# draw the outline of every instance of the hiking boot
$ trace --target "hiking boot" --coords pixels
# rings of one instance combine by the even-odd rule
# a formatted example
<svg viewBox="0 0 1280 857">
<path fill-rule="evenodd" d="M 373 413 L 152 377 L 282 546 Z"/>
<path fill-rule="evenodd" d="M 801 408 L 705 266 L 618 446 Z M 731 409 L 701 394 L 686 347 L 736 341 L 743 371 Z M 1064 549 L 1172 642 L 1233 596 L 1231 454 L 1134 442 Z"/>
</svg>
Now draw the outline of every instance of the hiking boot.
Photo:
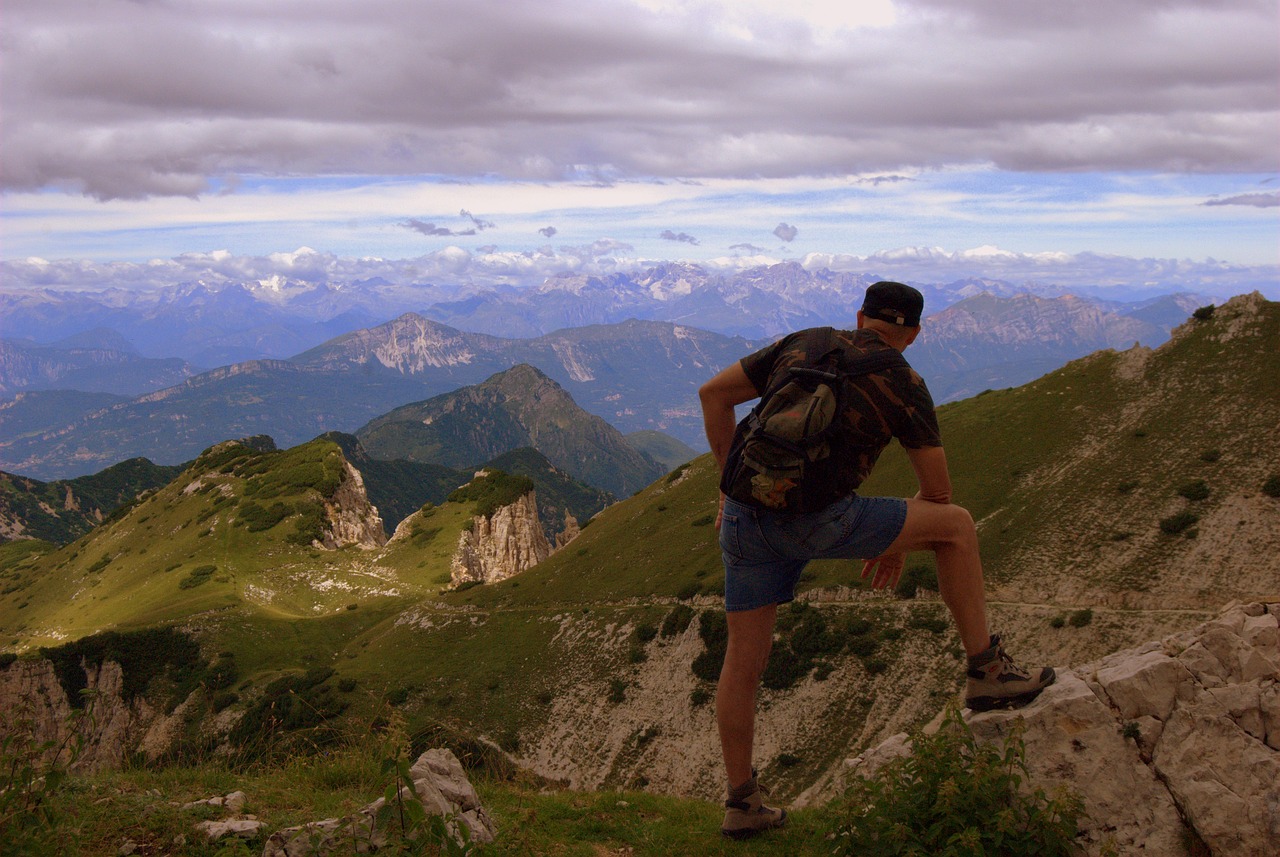
<svg viewBox="0 0 1280 857">
<path fill-rule="evenodd" d="M 725 836 L 737 840 L 746 839 L 768 829 L 783 826 L 787 818 L 785 810 L 772 808 L 763 805 L 763 796 L 768 794 L 768 790 L 759 785 L 754 769 L 751 779 L 741 786 L 729 790 L 728 798 L 725 802 L 726 811 L 721 833 Z"/>
<path fill-rule="evenodd" d="M 1045 688 L 1055 682 L 1056 674 L 1050 666 L 1031 672 L 1016 665 L 1004 651 L 998 635 L 991 635 L 989 649 L 968 659 L 966 706 L 974 711 L 986 711 L 994 709 L 1018 707 L 1030 702 Z"/>
</svg>

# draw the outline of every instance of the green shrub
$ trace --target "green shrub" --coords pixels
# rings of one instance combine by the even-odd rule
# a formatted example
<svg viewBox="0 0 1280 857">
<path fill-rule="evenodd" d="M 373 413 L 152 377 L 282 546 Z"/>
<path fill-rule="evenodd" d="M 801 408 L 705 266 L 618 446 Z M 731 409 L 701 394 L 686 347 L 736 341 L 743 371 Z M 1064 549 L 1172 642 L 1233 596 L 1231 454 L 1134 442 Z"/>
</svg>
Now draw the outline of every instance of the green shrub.
<svg viewBox="0 0 1280 857">
<path fill-rule="evenodd" d="M 1198 321 L 1205 321 L 1212 318 L 1216 309 L 1215 305 L 1210 304 L 1206 306 L 1200 307 L 1193 311 L 1192 318 Z"/>
<path fill-rule="evenodd" d="M 250 532 L 259 532 L 269 530 L 289 516 L 292 508 L 279 500 L 268 507 L 254 501 L 249 501 L 240 506 L 236 520 Z"/>
<path fill-rule="evenodd" d="M 1042 788 L 1026 789 L 1027 768 L 1020 730 L 1015 726 L 1001 745 L 978 743 L 954 703 L 947 708 L 941 728 L 934 735 L 915 734 L 911 754 L 888 763 L 871 778 L 857 781 L 844 798 L 846 821 L 837 834 L 833 853 L 861 857 L 881 857 L 885 855 L 999 855 L 1003 857 L 1064 857 L 1078 853 L 1075 841 L 1083 806 L 1079 797 L 1062 790 L 1051 796 Z"/>
<path fill-rule="evenodd" d="M 706 704 L 711 700 L 712 696 L 710 691 L 702 687 L 698 687 L 693 690 L 690 695 L 690 703 L 691 707 L 696 708 Z"/>
<path fill-rule="evenodd" d="M 347 703 L 338 699 L 329 680 L 334 673 L 334 669 L 317 667 L 301 675 L 291 675 L 278 679 L 267 686 L 262 696 L 251 705 L 228 736 L 232 745 L 251 759 L 290 749 L 292 737 L 303 738 L 312 746 L 323 746 L 334 743 L 341 736 L 335 720 L 347 707 Z"/>
<path fill-rule="evenodd" d="M 723 611 L 706 610 L 700 614 L 699 634 L 706 649 L 692 660 L 691 669 L 695 676 L 706 681 L 714 682 L 718 680 L 727 647 L 727 622 Z"/>
<path fill-rule="evenodd" d="M 918 589 L 924 589 L 937 592 L 939 588 L 936 571 L 928 565 L 913 565 L 904 570 L 894 590 L 897 597 L 904 599 L 910 599 L 914 598 Z"/>
<path fill-rule="evenodd" d="M 1280 475 L 1273 474 L 1263 483 L 1261 491 L 1266 495 L 1275 498 L 1280 498 Z"/>
<path fill-rule="evenodd" d="M 694 615 L 693 609 L 684 604 L 678 604 L 665 616 L 660 629 L 660 636 L 664 638 L 675 636 L 684 632 L 688 627 Z"/>
<path fill-rule="evenodd" d="M 1162 532 L 1171 535 L 1175 535 L 1181 533 L 1189 528 L 1199 520 L 1199 516 L 1189 511 L 1184 511 L 1171 516 L 1161 519 L 1159 526 Z"/>
<path fill-rule="evenodd" d="M 534 482 L 526 476 L 508 474 L 502 471 L 491 470 L 452 492 L 447 499 L 454 503 L 475 502 L 475 515 L 490 518 L 500 508 L 510 505 L 523 496 L 534 490 Z"/>
<path fill-rule="evenodd" d="M 1210 490 L 1204 479 L 1197 479 L 1188 482 L 1180 486 L 1177 493 L 1183 497 L 1191 501 L 1200 501 L 1206 499 L 1210 494 Z"/>
<path fill-rule="evenodd" d="M 177 586 L 181 589 L 190 589 L 204 584 L 217 570 L 216 565 L 202 565 L 195 568 L 179 581 Z"/>
<path fill-rule="evenodd" d="M 1051 618 L 1049 622 L 1050 626 L 1056 629 L 1064 628 L 1067 620 L 1065 615 L 1060 614 Z"/>
<path fill-rule="evenodd" d="M 610 680 L 610 686 L 607 698 L 611 703 L 618 704 L 624 702 L 626 697 L 627 683 L 620 679 L 615 678 Z"/>
<path fill-rule="evenodd" d="M 53 663 L 55 672 L 73 709 L 81 706 L 81 692 L 87 688 L 86 669 L 96 668 L 108 661 L 119 663 L 122 671 L 122 697 L 127 702 L 148 691 L 154 679 L 166 675 L 172 684 L 172 691 L 168 701 L 173 704 L 179 702 L 204 679 L 207 664 L 201 657 L 198 644 L 184 632 L 171 628 L 160 628 L 125 632 L 102 632 L 61 646 L 40 649 L 40 654 Z"/>
<path fill-rule="evenodd" d="M 682 601 L 689 600 L 699 595 L 702 591 L 702 587 L 699 582 L 693 581 L 684 585 L 677 591 L 676 598 Z"/>
<path fill-rule="evenodd" d="M 1089 625 L 1093 619 L 1093 611 L 1089 608 L 1085 608 L 1071 613 L 1067 621 L 1072 627 L 1079 628 Z"/>
<path fill-rule="evenodd" d="M 1220 450 L 1216 449 L 1209 449 L 1202 451 L 1199 457 L 1202 461 L 1209 463 L 1214 463 L 1220 460 L 1221 456 Z"/>
</svg>

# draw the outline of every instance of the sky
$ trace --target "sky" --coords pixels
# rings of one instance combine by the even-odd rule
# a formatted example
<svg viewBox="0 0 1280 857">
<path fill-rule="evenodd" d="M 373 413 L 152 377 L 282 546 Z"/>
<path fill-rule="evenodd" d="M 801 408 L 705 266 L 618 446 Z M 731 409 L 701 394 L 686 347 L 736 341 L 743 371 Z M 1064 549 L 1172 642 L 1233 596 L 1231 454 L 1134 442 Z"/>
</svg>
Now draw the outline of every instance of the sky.
<svg viewBox="0 0 1280 857">
<path fill-rule="evenodd" d="M 737 269 L 786 259 L 846 270 L 872 267 L 939 281 L 961 275 L 1135 283 L 1178 271 L 1180 276 L 1280 282 L 1280 9 L 1274 0 L 865 0 L 504 0 L 271 0 L 6 0 L 0 42 L 0 286 L 154 284 L 219 268 L 261 274 L 346 276 L 384 270 L 458 281 L 532 283 L 559 270 L 606 271 L 667 258 Z"/>
</svg>

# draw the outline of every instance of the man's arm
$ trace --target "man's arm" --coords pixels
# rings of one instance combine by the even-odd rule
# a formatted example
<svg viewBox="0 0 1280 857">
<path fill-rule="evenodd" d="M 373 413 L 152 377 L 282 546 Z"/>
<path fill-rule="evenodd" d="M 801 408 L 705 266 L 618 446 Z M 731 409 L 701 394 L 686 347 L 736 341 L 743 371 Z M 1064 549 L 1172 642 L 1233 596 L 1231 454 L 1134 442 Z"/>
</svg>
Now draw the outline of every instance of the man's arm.
<svg viewBox="0 0 1280 857">
<path fill-rule="evenodd" d="M 931 502 L 945 504 L 950 503 L 952 492 L 945 452 L 942 446 L 917 448 L 907 448 L 906 451 L 916 475 L 920 490 L 915 498 Z"/>
<path fill-rule="evenodd" d="M 735 362 L 702 385 L 699 392 L 704 419 L 704 427 L 709 444 L 719 466 L 723 470 L 731 445 L 736 425 L 735 406 L 755 398 L 760 395 L 739 363 Z"/>
</svg>

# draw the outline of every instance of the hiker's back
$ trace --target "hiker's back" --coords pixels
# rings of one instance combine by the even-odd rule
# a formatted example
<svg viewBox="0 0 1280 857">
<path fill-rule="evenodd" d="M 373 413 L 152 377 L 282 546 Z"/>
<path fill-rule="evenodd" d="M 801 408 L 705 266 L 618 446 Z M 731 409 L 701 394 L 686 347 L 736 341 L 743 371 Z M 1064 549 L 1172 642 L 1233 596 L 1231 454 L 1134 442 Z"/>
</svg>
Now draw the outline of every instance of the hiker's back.
<svg viewBox="0 0 1280 857">
<path fill-rule="evenodd" d="M 929 390 L 899 352 L 873 332 L 813 328 L 795 333 L 743 360 L 743 369 L 762 396 L 755 410 L 738 425 L 720 488 L 726 495 L 749 505 L 792 513 L 816 511 L 855 491 L 871 470 L 884 447 L 896 436 L 908 447 L 940 444 Z"/>
</svg>

